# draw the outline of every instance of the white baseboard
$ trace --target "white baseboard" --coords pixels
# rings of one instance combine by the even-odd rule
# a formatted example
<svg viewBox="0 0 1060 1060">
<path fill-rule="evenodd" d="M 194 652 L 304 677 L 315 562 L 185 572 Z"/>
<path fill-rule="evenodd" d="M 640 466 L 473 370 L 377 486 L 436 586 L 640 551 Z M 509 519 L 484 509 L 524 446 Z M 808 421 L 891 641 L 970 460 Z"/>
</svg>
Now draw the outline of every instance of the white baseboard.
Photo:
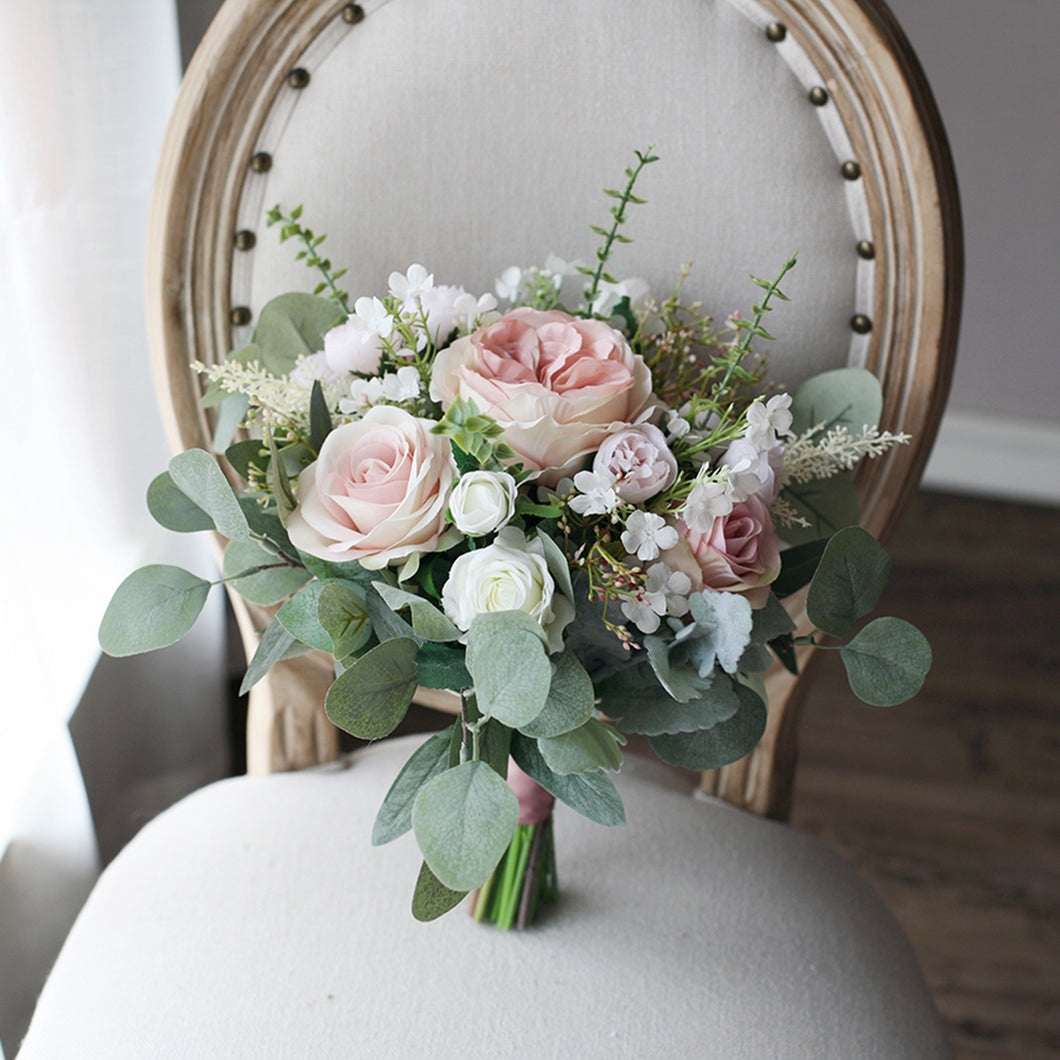
<svg viewBox="0 0 1060 1060">
<path fill-rule="evenodd" d="M 945 414 L 922 480 L 924 488 L 977 495 L 992 498 L 1060 506 L 1060 424 L 1044 420 L 1027 421 L 960 410 L 950 410 Z"/>
</svg>

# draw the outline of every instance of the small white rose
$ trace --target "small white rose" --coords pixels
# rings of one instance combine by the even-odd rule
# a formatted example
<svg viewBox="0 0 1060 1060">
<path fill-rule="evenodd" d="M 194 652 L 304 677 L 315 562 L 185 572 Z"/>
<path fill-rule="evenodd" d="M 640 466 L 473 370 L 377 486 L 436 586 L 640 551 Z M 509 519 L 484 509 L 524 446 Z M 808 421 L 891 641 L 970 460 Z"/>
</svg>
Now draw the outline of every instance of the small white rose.
<svg viewBox="0 0 1060 1060">
<path fill-rule="evenodd" d="M 452 521 L 459 530 L 470 536 L 483 535 L 497 530 L 507 524 L 514 515 L 517 490 L 515 479 L 508 472 L 494 472 L 479 470 L 462 475 L 450 495 L 449 511 Z"/>
<path fill-rule="evenodd" d="M 522 530 L 509 526 L 500 530 L 493 544 L 464 554 L 455 561 L 442 591 L 443 610 L 461 630 L 468 630 L 476 614 L 520 610 L 539 622 L 546 635 L 550 653 L 563 648 L 562 632 L 575 615 L 574 605 L 566 596 L 558 592 L 545 560 L 543 547 L 537 539 L 528 542 Z"/>
</svg>

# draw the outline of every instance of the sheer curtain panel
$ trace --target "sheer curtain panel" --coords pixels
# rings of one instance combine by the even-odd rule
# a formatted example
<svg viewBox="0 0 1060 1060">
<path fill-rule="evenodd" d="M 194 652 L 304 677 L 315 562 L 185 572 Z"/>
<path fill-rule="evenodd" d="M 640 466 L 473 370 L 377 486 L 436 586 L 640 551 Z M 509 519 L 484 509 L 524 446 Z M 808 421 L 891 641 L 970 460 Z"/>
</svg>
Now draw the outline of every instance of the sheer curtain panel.
<svg viewBox="0 0 1060 1060">
<path fill-rule="evenodd" d="M 0 389 L 5 437 L 4 519 L 0 520 L 5 587 L 2 600 L 5 685 L 0 704 L 0 1038 L 11 1058 L 41 982 L 96 872 L 96 848 L 85 793 L 66 725 L 99 658 L 95 631 L 111 591 L 136 564 L 151 558 L 153 533 L 141 499 L 151 476 L 164 467 L 167 453 L 156 409 L 144 337 L 142 279 L 144 233 L 155 162 L 179 78 L 179 53 L 173 0 L 14 0 L 0 4 L 0 331 L 5 379 Z"/>
</svg>

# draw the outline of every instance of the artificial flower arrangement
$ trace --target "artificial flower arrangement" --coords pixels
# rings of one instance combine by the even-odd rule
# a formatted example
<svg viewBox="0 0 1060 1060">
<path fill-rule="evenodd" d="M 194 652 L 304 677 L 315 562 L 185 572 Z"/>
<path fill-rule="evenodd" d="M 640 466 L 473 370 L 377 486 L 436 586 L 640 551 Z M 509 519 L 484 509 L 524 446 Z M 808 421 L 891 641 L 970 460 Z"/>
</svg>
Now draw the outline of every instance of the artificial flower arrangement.
<svg viewBox="0 0 1060 1060">
<path fill-rule="evenodd" d="M 263 308 L 251 342 L 211 369 L 204 403 L 220 405 L 216 445 L 242 480 L 234 489 L 213 456 L 199 449 L 179 454 L 148 490 L 148 506 L 159 523 L 175 531 L 218 530 L 228 541 L 221 578 L 213 583 L 174 566 L 153 565 L 135 572 L 118 588 L 101 624 L 100 643 L 109 654 L 126 655 L 172 644 L 192 626 L 212 585 L 224 582 L 254 603 L 279 606 L 247 668 L 244 691 L 281 659 L 314 648 L 333 655 L 336 677 L 325 698 L 328 718 L 355 737 L 373 741 L 395 730 L 420 687 L 451 690 L 460 705 L 456 721 L 417 747 L 378 811 L 372 842 L 386 843 L 412 830 L 425 862 L 413 892 L 413 914 L 431 920 L 474 891 L 474 916 L 523 927 L 555 892 L 552 798 L 606 826 L 624 822 L 623 803 L 607 774 L 620 768 L 627 733 L 643 734 L 663 761 L 697 771 L 719 767 L 749 754 L 764 733 L 767 707 L 763 674 L 774 663 L 795 669 L 795 645 L 844 635 L 875 607 L 889 573 L 886 553 L 857 523 L 851 467 L 909 439 L 878 430 L 881 390 L 870 372 L 845 368 L 810 379 L 791 395 L 771 385 L 752 348 L 793 259 L 775 281 L 754 280 L 765 292 L 749 319 L 732 316 L 721 332 L 677 291 L 664 301 L 643 301 L 644 284 L 616 280 L 607 270 L 642 170 L 657 158 L 639 151 L 623 190 L 606 192 L 614 201 L 594 264 L 506 270 L 496 288 L 510 306 L 502 315 L 495 298 L 437 284 L 421 265 L 390 276 L 388 297 L 350 299 L 299 212 L 269 214 L 323 278 L 315 294 L 285 293 Z M 894 704 L 916 694 L 930 665 L 930 650 L 918 630 L 898 618 L 872 620 L 839 648 L 854 692 L 869 703 Z M 800 637 L 780 600 L 808 584 L 806 611 L 816 630 Z"/>
</svg>

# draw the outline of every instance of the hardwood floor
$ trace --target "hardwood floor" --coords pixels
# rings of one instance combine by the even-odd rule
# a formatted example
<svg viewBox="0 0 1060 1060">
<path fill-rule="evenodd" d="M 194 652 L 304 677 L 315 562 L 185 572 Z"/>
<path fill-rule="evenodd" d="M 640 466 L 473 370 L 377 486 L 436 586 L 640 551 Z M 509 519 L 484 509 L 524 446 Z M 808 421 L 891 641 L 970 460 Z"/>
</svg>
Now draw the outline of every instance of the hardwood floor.
<svg viewBox="0 0 1060 1060">
<path fill-rule="evenodd" d="M 1060 511 L 946 495 L 921 494 L 889 546 L 895 567 L 880 610 L 913 620 L 927 634 L 934 650 L 934 666 L 921 694 L 909 704 L 888 710 L 869 708 L 851 697 L 837 656 L 827 658 L 802 721 L 793 823 L 819 836 L 847 859 L 877 888 L 912 940 L 960 1058 L 1060 1058 L 1060 564 Z"/>
</svg>

